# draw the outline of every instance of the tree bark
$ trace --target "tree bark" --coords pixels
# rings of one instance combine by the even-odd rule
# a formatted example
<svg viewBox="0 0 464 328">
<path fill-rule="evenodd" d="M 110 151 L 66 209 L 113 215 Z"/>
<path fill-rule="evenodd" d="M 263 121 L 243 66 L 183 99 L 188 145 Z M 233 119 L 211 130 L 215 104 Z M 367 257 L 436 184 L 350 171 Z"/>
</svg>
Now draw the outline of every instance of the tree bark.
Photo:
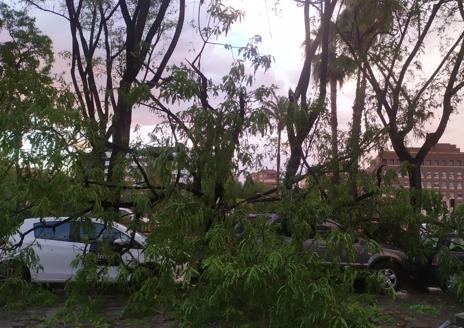
<svg viewBox="0 0 464 328">
<path fill-rule="evenodd" d="M 289 91 L 289 99 L 287 115 L 289 119 L 286 123 L 289 144 L 291 153 L 287 166 L 284 182 L 286 189 L 291 189 L 293 184 L 301 162 L 304 156 L 302 148 L 302 144 L 313 127 L 325 105 L 327 90 L 328 73 L 329 29 L 331 19 L 337 0 L 324 0 L 323 10 L 321 13 L 321 29 L 314 41 L 311 40 L 310 27 L 310 17 L 309 13 L 310 1 L 305 1 L 304 6 L 305 38 L 305 60 L 295 92 Z M 319 82 L 319 93 L 311 106 L 308 106 L 306 94 L 310 79 L 311 65 L 319 42 L 321 47 L 321 64 Z M 296 111 L 304 111 L 307 115 L 307 119 L 302 122 L 294 121 Z"/>
<path fill-rule="evenodd" d="M 280 155 L 281 149 L 281 139 L 282 129 L 281 122 L 279 122 L 278 125 L 278 131 L 277 148 L 277 152 L 276 156 L 277 161 L 276 178 L 276 186 L 278 189 L 280 182 L 280 173 L 281 157 L 281 153 Z"/>
<path fill-rule="evenodd" d="M 285 181 L 285 186 L 287 189 L 291 189 L 299 167 L 302 159 L 303 157 L 303 153 L 302 149 L 301 144 L 296 144 L 290 147 L 290 157 L 287 166 Z"/>
<path fill-rule="evenodd" d="M 410 163 L 410 167 L 408 170 L 410 187 L 413 189 L 420 190 L 422 189 L 421 178 L 421 165 L 418 163 Z"/>
<path fill-rule="evenodd" d="M 330 115 L 331 135 L 331 142 L 332 162 L 333 182 L 338 183 L 340 179 L 339 172 L 338 146 L 338 130 L 337 107 L 337 80 L 331 77 L 330 82 L 330 95 L 331 111 Z"/>
<path fill-rule="evenodd" d="M 130 131 L 132 116 L 132 105 L 128 98 L 131 90 L 131 86 L 129 82 L 122 80 L 118 92 L 118 101 L 112 121 L 113 131 L 113 144 L 117 146 L 112 148 L 108 176 L 108 182 L 117 183 L 121 181 L 123 177 L 119 174 L 115 174 L 115 168 L 119 171 L 122 167 L 117 167 L 123 164 L 125 155 L 126 155 L 129 148 L 130 136 Z M 119 173 L 124 174 L 123 170 Z"/>
<path fill-rule="evenodd" d="M 349 179 L 353 197 L 356 198 L 358 193 L 357 192 L 357 177 L 359 169 L 360 146 L 361 132 L 361 127 L 362 117 L 364 110 L 365 105 L 366 89 L 367 85 L 366 80 L 366 76 L 360 68 L 358 73 L 357 84 L 355 99 L 353 107 L 352 126 L 350 141 L 349 145 L 351 153 L 350 170 L 350 177 Z"/>
</svg>

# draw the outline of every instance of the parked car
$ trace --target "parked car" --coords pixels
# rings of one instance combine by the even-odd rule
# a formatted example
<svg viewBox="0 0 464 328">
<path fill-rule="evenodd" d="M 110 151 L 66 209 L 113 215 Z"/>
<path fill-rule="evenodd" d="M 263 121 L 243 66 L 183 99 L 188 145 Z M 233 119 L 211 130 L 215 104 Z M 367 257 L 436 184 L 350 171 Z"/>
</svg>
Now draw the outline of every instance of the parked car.
<svg viewBox="0 0 464 328">
<path fill-rule="evenodd" d="M 420 276 L 422 284 L 426 286 L 438 286 L 444 289 L 450 289 L 453 278 L 453 273 L 446 277 L 445 272 L 446 270 L 444 260 L 441 256 L 441 251 L 445 248 L 447 249 L 447 253 L 450 261 L 457 261 L 457 263 L 461 262 L 464 267 L 464 239 L 454 233 L 450 233 L 440 238 L 424 237 L 425 243 L 428 243 L 431 251 L 425 264 L 420 268 L 418 276 Z"/>
<path fill-rule="evenodd" d="M 354 257 L 348 255 L 342 252 L 336 255 L 338 259 L 337 263 L 344 266 L 352 266 L 361 269 L 375 270 L 383 274 L 385 282 L 385 287 L 397 290 L 404 285 L 406 281 L 414 275 L 416 268 L 409 260 L 407 255 L 399 249 L 392 246 L 380 244 L 375 247 L 370 243 L 362 239 L 357 239 L 352 246 L 355 251 Z M 302 247 L 304 251 L 313 251 L 317 253 L 324 262 L 331 263 L 335 261 L 334 255 L 329 251 L 326 239 L 331 230 L 335 229 L 344 231 L 344 227 L 336 221 L 331 219 L 326 219 L 315 227 L 315 234 L 304 241 Z M 291 238 L 285 223 L 277 214 L 252 214 L 247 218 L 253 220 L 259 218 L 266 219 L 265 225 L 276 226 L 276 230 L 286 238 Z M 234 226 L 233 233 L 236 238 L 240 238 L 243 234 L 243 225 L 239 222 Z"/>
<path fill-rule="evenodd" d="M 49 218 L 30 218 L 25 220 L 18 229 L 16 233 L 9 238 L 9 246 L 17 244 L 21 238 L 21 234 L 25 235 L 19 247 L 12 249 L 4 246 L 0 251 L 0 266 L 2 267 L 3 277 L 13 274 L 34 282 L 61 283 L 71 279 L 76 273 L 79 267 L 75 267 L 71 264 L 77 257 L 82 256 L 88 252 L 93 252 L 97 254 L 97 265 L 108 265 L 107 277 L 112 281 L 118 277 L 118 261 L 109 263 L 101 251 L 100 246 L 102 242 L 110 245 L 114 250 L 120 250 L 120 260 L 129 266 L 133 266 L 138 263 L 145 263 L 143 251 L 147 238 L 137 232 L 132 237 L 131 232 L 124 226 L 118 223 L 114 223 L 106 226 L 103 221 L 96 219 L 66 221 L 66 218 L 47 217 Z M 20 253 L 28 248 L 32 249 L 38 258 L 38 271 L 18 260 Z"/>
<path fill-rule="evenodd" d="M 352 245 L 355 253 L 354 256 L 349 256 L 343 252 L 338 254 L 340 265 L 351 266 L 361 269 L 374 270 L 381 273 L 385 282 L 385 287 L 397 290 L 404 286 L 407 280 L 413 277 L 415 270 L 415 266 L 411 264 L 406 254 L 399 249 L 390 245 L 382 244 L 375 245 L 361 238 L 357 238 Z M 325 238 L 311 238 L 304 241 L 303 246 L 304 250 L 314 250 L 325 260 L 329 262 L 333 260 L 332 255 L 328 250 L 327 242 Z M 333 229 L 344 230 L 343 226 L 333 220 L 327 219 L 316 227 L 316 234 L 323 237 L 328 235 L 329 231 Z"/>
</svg>

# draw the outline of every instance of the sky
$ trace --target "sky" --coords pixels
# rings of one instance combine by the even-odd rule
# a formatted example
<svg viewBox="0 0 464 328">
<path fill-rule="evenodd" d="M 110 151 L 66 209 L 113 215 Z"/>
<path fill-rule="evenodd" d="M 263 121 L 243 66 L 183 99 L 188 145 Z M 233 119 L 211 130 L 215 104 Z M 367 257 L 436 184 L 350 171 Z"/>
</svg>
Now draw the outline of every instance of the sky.
<svg viewBox="0 0 464 328">
<path fill-rule="evenodd" d="M 225 2 L 245 12 L 245 16 L 242 21 L 234 25 L 230 33 L 222 41 L 236 45 L 243 45 L 252 37 L 258 33 L 262 38 L 260 52 L 274 55 L 275 61 L 266 73 L 257 75 L 256 84 L 275 84 L 279 86 L 279 92 L 285 96 L 289 88 L 295 88 L 303 61 L 303 51 L 301 46 L 304 40 L 303 17 L 302 8 L 298 7 L 292 0 L 281 0 L 275 5 L 276 0 L 226 0 Z M 30 14 L 36 18 L 39 28 L 53 40 L 56 56 L 55 73 L 66 72 L 67 64 L 57 53 L 70 49 L 71 44 L 68 24 L 61 18 L 31 9 Z M 230 53 L 221 46 L 211 46 L 207 48 L 208 60 L 203 61 L 202 66 L 208 77 L 219 77 L 227 72 L 231 57 Z M 346 130 L 351 119 L 352 109 L 355 91 L 355 81 L 351 80 L 345 83 L 339 92 L 338 101 L 338 112 L 339 126 L 341 130 Z M 461 104 L 457 114 L 453 114 L 446 130 L 440 142 L 454 143 L 464 151 L 464 139 L 462 131 L 464 124 L 464 108 Z M 177 48 L 172 60 L 176 62 L 195 57 L 193 50 L 199 44 L 195 33 L 190 26 L 186 24 Z M 143 109 L 136 109 L 133 115 L 134 125 L 139 125 L 141 135 L 146 134 L 151 131 L 156 123 L 155 115 Z M 438 49 L 433 44 L 423 54 L 421 60 L 426 70 L 433 69 L 438 63 Z M 196 16 L 196 7 L 199 0 L 188 0 L 186 23 Z M 435 126 L 436 121 L 430 125 Z"/>
</svg>

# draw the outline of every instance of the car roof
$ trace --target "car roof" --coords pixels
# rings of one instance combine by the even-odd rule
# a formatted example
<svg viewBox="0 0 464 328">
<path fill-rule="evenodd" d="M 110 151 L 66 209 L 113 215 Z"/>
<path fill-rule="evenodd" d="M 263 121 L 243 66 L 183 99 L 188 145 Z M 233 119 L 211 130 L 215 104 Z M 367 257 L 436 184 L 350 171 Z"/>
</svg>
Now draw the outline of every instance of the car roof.
<svg viewBox="0 0 464 328">
<path fill-rule="evenodd" d="M 334 227 L 338 228 L 342 228 L 342 225 L 336 221 L 332 219 L 328 218 L 327 218 L 319 224 L 317 226 L 327 227 L 330 228 L 334 228 Z"/>
<path fill-rule="evenodd" d="M 63 221 L 69 219 L 69 217 L 39 217 L 35 218 L 28 218 L 24 219 L 24 222 L 30 222 L 34 223 L 52 221 Z M 92 218 L 87 218 L 85 219 L 90 219 L 93 222 L 102 223 L 104 222 L 100 219 Z M 83 219 L 85 218 L 75 218 L 78 219 Z"/>
</svg>

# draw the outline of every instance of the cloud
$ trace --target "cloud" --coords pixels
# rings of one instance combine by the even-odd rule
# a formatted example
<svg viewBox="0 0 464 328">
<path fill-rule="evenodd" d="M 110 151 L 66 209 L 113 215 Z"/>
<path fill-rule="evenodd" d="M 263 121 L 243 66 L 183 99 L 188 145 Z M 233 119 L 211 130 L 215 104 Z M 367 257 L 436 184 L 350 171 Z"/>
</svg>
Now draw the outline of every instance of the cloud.
<svg viewBox="0 0 464 328">
<path fill-rule="evenodd" d="M 303 16 L 302 8 L 297 6 L 293 0 L 281 0 L 278 10 L 273 10 L 273 0 L 228 0 L 227 3 L 247 13 L 241 22 L 235 25 L 228 35 L 220 41 L 243 46 L 254 34 L 260 34 L 262 38 L 262 43 L 259 48 L 262 53 L 272 54 L 276 60 L 266 74 L 257 73 L 256 84 L 275 84 L 279 86 L 279 93 L 283 95 L 287 93 L 288 88 L 294 88 L 297 82 L 303 59 L 301 47 L 304 39 Z M 71 49 L 71 43 L 69 27 L 66 21 L 59 17 L 33 9 L 29 13 L 36 17 L 39 28 L 53 39 L 55 53 Z M 181 63 L 188 59 L 193 59 L 201 43 L 196 30 L 188 23 L 197 16 L 198 0 L 188 1 L 187 16 L 182 35 L 176 50 L 170 63 Z M 222 46 L 208 46 L 202 64 L 205 74 L 214 79 L 218 79 L 227 73 L 232 59 L 230 52 Z M 351 114 L 355 91 L 355 85 L 353 81 L 348 81 L 339 92 L 338 102 L 340 129 L 347 129 L 351 118 Z M 463 108 L 462 103 L 458 110 L 459 114 L 453 114 L 441 142 L 448 142 L 453 143 L 464 149 L 464 139 L 461 135 L 464 124 Z M 427 73 L 439 62 L 439 47 L 431 45 L 441 38 L 431 38 L 428 42 L 427 50 L 421 56 L 421 60 Z M 133 111 L 133 125 L 155 125 L 159 119 L 147 109 L 138 108 Z M 66 61 L 56 55 L 55 72 L 69 71 Z"/>
</svg>

